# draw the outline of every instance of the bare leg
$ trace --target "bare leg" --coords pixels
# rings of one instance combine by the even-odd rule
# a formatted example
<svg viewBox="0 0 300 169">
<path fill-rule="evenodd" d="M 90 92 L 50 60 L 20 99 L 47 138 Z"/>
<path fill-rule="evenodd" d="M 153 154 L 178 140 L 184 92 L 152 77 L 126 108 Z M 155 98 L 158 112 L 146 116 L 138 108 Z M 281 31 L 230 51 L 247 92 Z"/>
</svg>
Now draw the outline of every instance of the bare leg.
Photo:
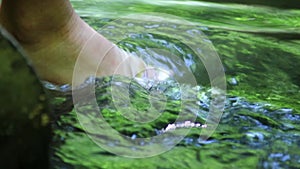
<svg viewBox="0 0 300 169">
<path fill-rule="evenodd" d="M 74 11 L 68 0 L 2 0 L 0 15 L 0 24 L 4 27 L 18 40 L 29 56 L 37 72 L 41 78 L 58 84 L 68 83 L 72 82 L 73 69 L 77 58 L 80 53 L 83 58 L 84 63 L 81 64 L 83 72 L 79 75 L 82 82 L 88 75 L 93 75 L 98 65 L 97 64 L 99 60 L 102 60 L 97 73 L 97 76 L 111 75 L 115 73 L 129 76 L 133 76 L 140 71 L 145 68 L 144 62 L 137 58 L 133 57 L 126 59 L 126 64 L 122 64 L 118 72 L 115 72 L 115 68 L 123 61 L 125 57 L 120 53 L 124 53 L 117 47 L 113 47 L 114 45 L 94 30 L 81 19 Z M 111 49 L 109 53 L 104 53 L 109 49 Z M 88 47 L 83 51 L 84 45 Z"/>
</svg>

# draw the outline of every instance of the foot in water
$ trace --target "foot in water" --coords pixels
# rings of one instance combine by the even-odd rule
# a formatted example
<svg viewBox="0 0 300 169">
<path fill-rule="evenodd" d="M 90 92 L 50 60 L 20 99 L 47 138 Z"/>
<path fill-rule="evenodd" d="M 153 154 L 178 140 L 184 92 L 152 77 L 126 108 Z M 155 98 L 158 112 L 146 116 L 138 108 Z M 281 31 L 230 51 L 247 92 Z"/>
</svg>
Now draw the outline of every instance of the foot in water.
<svg viewBox="0 0 300 169">
<path fill-rule="evenodd" d="M 69 1 L 53 0 L 25 0 L 2 0 L 0 15 L 0 22 L 3 27 L 14 36 L 21 45 L 29 57 L 38 74 L 42 79 L 58 84 L 72 83 L 72 79 L 74 67 L 79 54 L 81 58 L 80 68 L 81 72 L 76 75 L 77 79 L 82 82 L 90 75 L 103 76 L 117 74 L 132 77 L 146 68 L 145 63 L 140 59 L 136 57 L 128 55 L 123 51 L 94 30 L 75 13 Z"/>
</svg>

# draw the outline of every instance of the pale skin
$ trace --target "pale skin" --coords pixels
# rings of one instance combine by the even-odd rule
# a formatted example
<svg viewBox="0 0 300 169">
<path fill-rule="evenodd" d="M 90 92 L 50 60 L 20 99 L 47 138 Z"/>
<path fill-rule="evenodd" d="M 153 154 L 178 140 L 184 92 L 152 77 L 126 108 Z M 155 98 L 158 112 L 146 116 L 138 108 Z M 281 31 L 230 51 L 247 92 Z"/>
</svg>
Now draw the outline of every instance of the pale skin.
<svg viewBox="0 0 300 169">
<path fill-rule="evenodd" d="M 12 34 L 21 45 L 27 54 L 39 76 L 43 79 L 58 84 L 72 83 L 74 66 L 79 56 L 82 57 L 80 64 L 80 73 L 76 74 L 78 81 L 83 82 L 89 75 L 104 76 L 118 74 L 133 77 L 140 72 L 146 69 L 146 65 L 142 60 L 136 57 L 125 55 L 127 54 L 94 30 L 79 17 L 74 11 L 69 0 L 2 0 L 0 12 L 0 23 L 8 32 Z"/>
</svg>

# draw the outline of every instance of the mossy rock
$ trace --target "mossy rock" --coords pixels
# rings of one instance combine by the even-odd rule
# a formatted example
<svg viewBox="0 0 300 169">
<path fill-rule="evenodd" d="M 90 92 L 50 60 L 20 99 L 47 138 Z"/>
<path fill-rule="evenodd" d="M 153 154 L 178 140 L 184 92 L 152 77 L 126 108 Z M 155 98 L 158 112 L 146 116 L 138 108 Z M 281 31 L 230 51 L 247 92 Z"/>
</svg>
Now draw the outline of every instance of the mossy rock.
<svg viewBox="0 0 300 169">
<path fill-rule="evenodd" d="M 0 100 L 0 144 L 0 168 L 6 169 L 35 168 L 47 168 L 48 164 L 48 151 L 50 136 L 50 118 L 46 102 L 47 102 L 46 95 L 40 82 L 24 55 L 19 45 L 4 29 L 0 28 L 0 91 L 1 95 Z"/>
</svg>

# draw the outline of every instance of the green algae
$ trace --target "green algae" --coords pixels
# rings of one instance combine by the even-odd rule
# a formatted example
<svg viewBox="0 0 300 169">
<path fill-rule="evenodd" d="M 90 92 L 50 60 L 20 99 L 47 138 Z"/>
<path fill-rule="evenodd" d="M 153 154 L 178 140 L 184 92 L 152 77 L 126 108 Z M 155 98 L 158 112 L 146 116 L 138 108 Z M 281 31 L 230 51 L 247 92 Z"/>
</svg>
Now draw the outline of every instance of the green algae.
<svg viewBox="0 0 300 169">
<path fill-rule="evenodd" d="M 90 139 L 86 136 L 92 133 L 86 133 L 76 118 L 76 110 L 62 116 L 55 126 L 55 137 L 54 142 L 56 145 L 55 157 L 51 160 L 57 160 L 55 166 L 73 165 L 76 168 L 135 168 L 143 167 L 148 168 L 176 168 L 177 165 L 183 168 L 199 168 L 199 166 L 206 168 L 214 167 L 231 168 L 260 168 L 266 165 L 270 165 L 278 163 L 277 155 L 271 154 L 288 154 L 290 159 L 286 161 L 280 161 L 279 166 L 297 166 L 296 161 L 298 157 L 297 151 L 299 150 L 296 144 L 300 136 L 297 132 L 297 127 L 285 126 L 288 124 L 296 124 L 299 117 L 294 119 L 293 123 L 291 119 L 284 121 L 287 123 L 279 122 L 288 114 L 292 115 L 292 112 L 280 113 L 276 109 L 272 110 L 267 106 L 249 103 L 237 98 L 227 103 L 225 112 L 219 127 L 207 142 L 197 142 L 201 129 L 196 128 L 192 129 L 187 135 L 178 145 L 168 152 L 149 158 L 135 159 L 118 156 L 103 149 Z M 166 116 L 150 123 L 143 124 L 133 123 L 122 116 L 122 112 L 118 112 L 111 104 L 111 97 L 99 97 L 98 101 L 101 113 L 106 120 L 114 129 L 123 134 L 128 136 L 145 137 L 156 135 L 154 131 L 163 128 L 173 121 L 180 105 L 180 102 L 171 102 L 169 107 L 165 110 Z M 100 87 L 98 91 L 98 95 L 106 95 L 105 91 L 109 90 L 110 85 L 95 85 Z M 103 132 L 97 136 L 113 141 L 114 135 Z M 203 94 L 198 94 L 201 95 L 200 100 L 206 98 Z M 83 106 L 82 109 L 93 110 L 88 107 Z M 101 82 L 112 83 L 106 79 Z M 96 114 L 92 112 L 91 116 L 95 118 Z M 293 149 L 288 146 L 286 145 L 293 145 Z M 134 96 L 139 98 L 144 96 Z M 283 155 L 283 159 L 288 158 Z M 133 101 L 132 106 L 136 103 Z M 102 102 L 101 98 L 105 98 Z M 126 82 L 126 79 L 121 81 Z M 277 116 L 276 119 L 273 115 Z"/>
</svg>

